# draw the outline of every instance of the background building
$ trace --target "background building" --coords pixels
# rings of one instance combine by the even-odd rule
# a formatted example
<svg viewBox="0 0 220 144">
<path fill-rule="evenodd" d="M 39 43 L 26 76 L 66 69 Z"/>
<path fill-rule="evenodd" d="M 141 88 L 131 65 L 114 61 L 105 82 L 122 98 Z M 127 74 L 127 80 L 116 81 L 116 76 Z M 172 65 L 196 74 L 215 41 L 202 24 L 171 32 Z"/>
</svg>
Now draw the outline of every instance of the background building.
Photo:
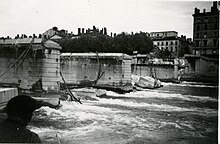
<svg viewBox="0 0 220 144">
<path fill-rule="evenodd" d="M 193 41 L 192 54 L 197 55 L 215 55 L 219 54 L 219 11 L 217 7 L 217 2 L 213 2 L 213 6 L 211 8 L 211 12 L 206 12 L 205 8 L 200 14 L 200 10 L 196 8 L 195 7 L 195 11 L 193 15 L 194 20 L 193 27 Z"/>
<path fill-rule="evenodd" d="M 158 47 L 159 49 L 163 51 L 167 50 L 172 53 L 171 54 L 173 58 L 180 57 L 182 57 L 185 53 L 189 53 L 189 47 L 191 39 L 186 39 L 186 37 L 184 36 L 178 37 L 178 33 L 175 31 L 164 31 L 162 32 L 152 32 L 151 31 L 150 36 L 153 41 L 154 45 Z"/>
<path fill-rule="evenodd" d="M 193 27 L 193 45 L 191 48 L 191 54 L 184 55 L 186 56 L 184 57 L 188 60 L 189 64 L 189 72 L 199 79 L 201 78 L 206 79 L 212 81 L 218 81 L 219 65 L 219 12 L 217 4 L 217 2 L 213 2 L 213 5 L 210 12 L 206 12 L 205 8 L 201 14 L 199 9 L 195 8 L 195 11 L 193 15 L 194 20 Z"/>
</svg>

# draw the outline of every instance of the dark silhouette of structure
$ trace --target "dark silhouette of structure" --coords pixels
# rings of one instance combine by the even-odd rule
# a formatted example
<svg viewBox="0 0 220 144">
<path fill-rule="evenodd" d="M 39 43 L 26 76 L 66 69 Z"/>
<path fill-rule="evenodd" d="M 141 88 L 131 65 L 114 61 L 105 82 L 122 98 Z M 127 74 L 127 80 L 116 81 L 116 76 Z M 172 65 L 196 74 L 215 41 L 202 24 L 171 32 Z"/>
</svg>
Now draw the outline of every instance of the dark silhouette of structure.
<svg viewBox="0 0 220 144">
<path fill-rule="evenodd" d="M 208 81 L 212 81 L 217 82 L 218 80 L 219 66 L 219 12 L 217 4 L 217 2 L 213 2 L 213 5 L 210 12 L 206 12 L 205 8 L 202 13 L 198 8 L 195 8 L 195 10 L 193 16 L 194 20 L 193 25 L 193 45 L 191 48 L 191 53 L 186 55 L 185 56 L 189 63 L 189 69 L 194 76 L 199 79 L 205 79 Z"/>
<path fill-rule="evenodd" d="M 201 13 L 200 10 L 196 8 L 195 7 L 195 11 L 193 15 L 194 19 L 193 30 L 193 41 L 192 54 L 197 55 L 215 55 L 219 54 L 219 40 L 218 42 L 219 36 L 219 11 L 217 7 L 217 2 L 213 2 L 213 6 L 211 8 L 211 12 L 206 12 L 205 8 Z"/>
</svg>

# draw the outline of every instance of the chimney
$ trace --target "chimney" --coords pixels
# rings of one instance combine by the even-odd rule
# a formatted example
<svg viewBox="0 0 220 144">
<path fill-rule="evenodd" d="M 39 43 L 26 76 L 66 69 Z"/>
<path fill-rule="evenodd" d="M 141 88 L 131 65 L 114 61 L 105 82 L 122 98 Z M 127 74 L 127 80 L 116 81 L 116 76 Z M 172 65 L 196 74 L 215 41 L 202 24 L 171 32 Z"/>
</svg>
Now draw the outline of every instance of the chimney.
<svg viewBox="0 0 220 144">
<path fill-rule="evenodd" d="M 197 12 L 197 7 L 195 7 L 194 12 L 195 15 Z"/>
<path fill-rule="evenodd" d="M 214 1 L 213 3 L 213 7 L 216 8 L 217 8 L 217 1 Z"/>
<path fill-rule="evenodd" d="M 211 8 L 211 12 L 218 12 L 218 10 L 217 1 L 215 1 L 214 0 L 213 5 Z"/>
<path fill-rule="evenodd" d="M 81 35 L 81 28 L 78 28 L 78 35 Z"/>
<path fill-rule="evenodd" d="M 103 27 L 101 31 L 100 29 L 100 34 L 103 34 Z"/>
<path fill-rule="evenodd" d="M 196 8 L 195 9 L 195 14 L 199 14 L 200 13 L 200 9 Z"/>
<path fill-rule="evenodd" d="M 57 29 L 59 28 L 54 26 L 52 29 L 55 31 L 59 30 Z"/>
<path fill-rule="evenodd" d="M 33 34 L 33 38 L 36 38 L 36 36 L 37 35 Z"/>
<path fill-rule="evenodd" d="M 108 28 L 104 27 L 104 35 L 107 35 L 107 29 Z"/>
<path fill-rule="evenodd" d="M 206 9 L 203 9 L 203 13 L 207 12 L 206 11 Z"/>
<path fill-rule="evenodd" d="M 82 34 L 84 34 L 84 28 L 82 28 Z"/>
</svg>

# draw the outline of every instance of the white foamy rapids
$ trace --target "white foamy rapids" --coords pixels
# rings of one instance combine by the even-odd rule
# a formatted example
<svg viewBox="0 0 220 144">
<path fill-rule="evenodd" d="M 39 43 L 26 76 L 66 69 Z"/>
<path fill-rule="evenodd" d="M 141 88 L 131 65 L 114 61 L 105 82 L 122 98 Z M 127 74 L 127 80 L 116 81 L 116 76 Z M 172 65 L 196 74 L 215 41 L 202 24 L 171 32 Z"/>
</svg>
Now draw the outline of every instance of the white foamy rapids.
<svg viewBox="0 0 220 144">
<path fill-rule="evenodd" d="M 95 119 L 98 120 L 102 120 L 107 119 L 105 118 L 109 116 L 107 115 L 113 115 L 117 113 L 126 113 L 126 111 L 121 111 L 117 109 L 113 109 L 109 108 L 101 107 L 93 105 L 90 104 L 92 103 L 77 104 L 74 102 L 68 102 L 68 103 L 61 101 L 61 108 L 57 110 L 58 109 L 52 109 L 48 107 L 43 107 L 37 111 L 40 111 L 44 113 L 52 119 L 61 119 L 65 118 L 70 119 L 77 119 L 78 121 L 82 121 Z"/>
<path fill-rule="evenodd" d="M 193 82 L 184 82 L 186 81 L 183 82 L 178 84 L 169 82 L 162 82 L 162 85 L 165 86 L 173 85 L 174 86 L 185 86 L 183 87 L 187 86 L 188 88 L 188 86 L 193 87 L 205 87 L 214 88 L 218 88 L 218 86 L 212 85 L 208 83 Z"/>
<path fill-rule="evenodd" d="M 179 99 L 189 101 L 215 101 L 217 102 L 218 100 L 214 98 L 206 96 L 197 96 L 187 95 L 177 94 L 167 93 L 163 93 L 156 91 L 148 90 L 150 91 L 141 91 L 133 92 L 125 94 L 124 95 L 115 93 L 110 91 L 107 91 L 107 95 L 117 97 L 128 97 L 133 98 L 131 97 L 136 98 L 147 98 L 145 99 L 149 98 L 172 99 Z"/>
<path fill-rule="evenodd" d="M 141 108 L 153 111 L 165 111 L 188 112 L 192 112 L 196 114 L 205 114 L 205 115 L 209 114 L 213 115 L 217 114 L 217 111 L 213 109 L 201 108 L 195 108 L 197 107 L 190 108 L 174 106 L 169 105 L 165 104 L 147 103 L 142 102 L 140 103 L 135 102 L 131 101 L 126 101 L 118 99 L 101 99 L 98 103 L 114 105 L 118 105 L 122 106 L 129 107 Z"/>
<path fill-rule="evenodd" d="M 57 129 L 53 127 L 42 128 L 32 127 L 30 129 L 39 134 L 41 138 L 52 141 L 56 140 L 56 134 L 61 141 L 65 139 L 70 139 L 74 140 L 75 138 L 79 139 L 85 136 L 91 135 L 94 137 L 96 133 L 102 131 L 104 135 L 108 133 L 116 134 L 114 133 L 117 132 L 117 129 L 124 129 L 128 127 L 156 128 L 156 125 L 148 122 L 148 119 L 144 119 L 139 117 L 134 117 L 130 111 L 126 110 L 122 110 L 99 107 L 98 106 L 85 103 L 84 105 L 77 105 L 74 107 L 69 104 L 62 102 L 62 107 L 58 110 L 52 109 L 47 107 L 43 107 L 38 111 L 45 113 L 49 119 L 54 119 L 65 122 L 75 126 L 67 130 Z M 62 120 L 59 120 L 60 117 L 66 118 Z"/>
</svg>

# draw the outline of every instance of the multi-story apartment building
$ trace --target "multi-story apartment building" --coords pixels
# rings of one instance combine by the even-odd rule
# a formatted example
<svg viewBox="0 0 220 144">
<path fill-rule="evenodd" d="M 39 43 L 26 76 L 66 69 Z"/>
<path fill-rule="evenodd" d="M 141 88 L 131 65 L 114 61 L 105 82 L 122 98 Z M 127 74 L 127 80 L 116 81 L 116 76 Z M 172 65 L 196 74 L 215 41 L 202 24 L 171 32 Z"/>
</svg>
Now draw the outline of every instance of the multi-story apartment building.
<svg viewBox="0 0 220 144">
<path fill-rule="evenodd" d="M 191 48 L 191 54 L 184 55 L 186 56 L 184 57 L 188 60 L 189 64 L 189 72 L 198 78 L 203 78 L 207 77 L 207 79 L 214 81 L 218 81 L 219 65 L 219 12 L 217 4 L 217 2 L 213 2 L 213 5 L 210 12 L 206 12 L 205 8 L 202 13 L 198 8 L 195 8 L 194 14 L 192 15 L 194 19 L 193 24 L 193 45 Z"/>
<path fill-rule="evenodd" d="M 214 55 L 219 54 L 219 11 L 217 7 L 217 2 L 213 2 L 213 5 L 210 12 L 206 12 L 205 8 L 202 13 L 200 10 L 196 8 L 195 9 L 193 16 L 194 20 L 193 29 L 193 41 L 192 54 L 197 55 Z"/>
<path fill-rule="evenodd" d="M 161 50 L 167 50 L 172 53 L 172 57 L 182 57 L 184 54 L 189 52 L 189 44 L 190 40 L 188 38 L 187 40 L 185 36 L 178 37 L 178 32 L 174 31 L 164 31 L 160 32 L 152 32 L 151 31 L 150 36 L 153 41 L 154 45 L 155 45 Z"/>
</svg>

